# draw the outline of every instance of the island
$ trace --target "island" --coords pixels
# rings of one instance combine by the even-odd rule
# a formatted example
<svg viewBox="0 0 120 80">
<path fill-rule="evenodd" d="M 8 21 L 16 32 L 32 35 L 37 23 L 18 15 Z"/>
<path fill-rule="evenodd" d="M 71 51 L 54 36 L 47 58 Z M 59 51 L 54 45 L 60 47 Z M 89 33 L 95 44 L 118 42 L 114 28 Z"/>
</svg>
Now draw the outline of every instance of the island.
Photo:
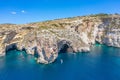
<svg viewBox="0 0 120 80">
<path fill-rule="evenodd" d="M 38 63 L 42 63 L 47 64 L 54 62 L 57 58 L 60 52 L 61 53 L 74 53 L 78 54 L 75 52 L 89 52 L 92 45 L 94 45 L 97 41 L 97 43 L 104 44 L 108 46 L 117 47 L 119 48 L 120 46 L 120 15 L 118 14 L 95 14 L 97 15 L 80 16 L 67 18 L 51 20 L 41 22 L 37 22 L 25 24 L 18 24 L 20 25 L 14 24 L 10 24 L 8 23 L 4 24 L 0 24 L 0 56 L 5 56 L 7 51 L 15 49 L 19 50 L 26 51 L 27 54 L 30 54 L 36 57 Z"/>
</svg>

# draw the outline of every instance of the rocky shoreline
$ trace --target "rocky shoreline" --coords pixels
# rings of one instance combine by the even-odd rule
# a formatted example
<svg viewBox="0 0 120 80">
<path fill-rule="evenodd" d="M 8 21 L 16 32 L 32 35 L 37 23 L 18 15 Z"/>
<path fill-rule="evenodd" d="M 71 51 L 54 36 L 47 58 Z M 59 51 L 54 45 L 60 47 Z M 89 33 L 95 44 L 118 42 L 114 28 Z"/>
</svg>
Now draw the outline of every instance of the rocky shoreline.
<svg viewBox="0 0 120 80">
<path fill-rule="evenodd" d="M 40 63 L 48 64 L 54 62 L 56 59 L 58 55 L 58 53 L 65 53 L 82 52 L 86 52 L 90 51 L 90 46 L 92 46 L 96 42 L 107 45 L 107 46 L 120 47 L 120 15 L 95 15 L 93 16 L 86 16 L 70 18 L 61 19 L 49 21 L 34 23 L 24 24 L 20 25 L 10 24 L 0 24 L 0 56 L 4 56 L 6 53 L 6 51 L 8 51 L 12 49 L 25 50 L 28 54 L 37 55 L 37 62 Z"/>
</svg>

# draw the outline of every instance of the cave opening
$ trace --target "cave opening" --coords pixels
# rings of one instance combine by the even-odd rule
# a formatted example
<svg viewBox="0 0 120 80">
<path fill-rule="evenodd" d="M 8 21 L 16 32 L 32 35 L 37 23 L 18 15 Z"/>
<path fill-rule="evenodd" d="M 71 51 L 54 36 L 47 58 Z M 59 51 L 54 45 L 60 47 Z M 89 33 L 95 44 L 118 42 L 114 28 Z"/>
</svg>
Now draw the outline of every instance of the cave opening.
<svg viewBox="0 0 120 80">
<path fill-rule="evenodd" d="M 5 52 L 6 53 L 9 51 L 13 50 L 17 50 L 17 46 L 16 43 L 12 43 L 14 44 L 11 44 L 7 46 L 6 45 Z"/>
<path fill-rule="evenodd" d="M 67 44 L 63 44 L 63 45 L 60 50 L 59 53 L 67 53 L 67 51 L 69 47 Z"/>
<path fill-rule="evenodd" d="M 102 44 L 100 42 L 96 41 L 95 40 L 95 44 Z"/>
</svg>

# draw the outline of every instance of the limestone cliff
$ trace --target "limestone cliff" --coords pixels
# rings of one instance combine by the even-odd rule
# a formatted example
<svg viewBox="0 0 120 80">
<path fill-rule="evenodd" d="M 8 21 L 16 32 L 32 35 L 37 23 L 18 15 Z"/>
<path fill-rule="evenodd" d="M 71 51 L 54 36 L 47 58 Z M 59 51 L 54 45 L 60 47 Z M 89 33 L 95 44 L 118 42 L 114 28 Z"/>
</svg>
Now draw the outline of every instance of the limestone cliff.
<svg viewBox="0 0 120 80">
<path fill-rule="evenodd" d="M 41 22 L 26 24 L 21 25 L 9 24 L 1 24 L 0 27 L 0 55 L 5 55 L 6 51 L 8 51 L 12 49 L 24 50 L 29 54 L 31 54 L 37 57 L 37 62 L 46 64 L 51 63 L 57 58 L 58 54 L 58 53 L 62 53 L 69 52 L 67 53 L 80 52 L 86 52 L 90 51 L 90 48 L 96 41 L 102 44 L 107 44 L 105 45 L 116 47 L 120 47 L 120 15 L 91 15 L 93 16 L 88 16 L 69 18 L 61 19 L 50 21 Z"/>
</svg>

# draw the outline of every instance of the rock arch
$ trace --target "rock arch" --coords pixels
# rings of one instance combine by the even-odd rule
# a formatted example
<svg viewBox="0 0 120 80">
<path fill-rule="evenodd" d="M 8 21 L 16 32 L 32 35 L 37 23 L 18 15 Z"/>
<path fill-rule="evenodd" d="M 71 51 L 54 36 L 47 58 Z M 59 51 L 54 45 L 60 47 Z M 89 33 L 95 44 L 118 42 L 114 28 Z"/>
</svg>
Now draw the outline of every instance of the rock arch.
<svg viewBox="0 0 120 80">
<path fill-rule="evenodd" d="M 18 48 L 17 47 L 17 43 L 11 43 L 13 44 L 6 45 L 5 50 L 6 53 L 11 50 L 17 50 Z"/>
<path fill-rule="evenodd" d="M 74 51 L 71 45 L 71 42 L 66 40 L 61 40 L 57 43 L 58 47 L 58 53 L 73 53 Z"/>
</svg>

